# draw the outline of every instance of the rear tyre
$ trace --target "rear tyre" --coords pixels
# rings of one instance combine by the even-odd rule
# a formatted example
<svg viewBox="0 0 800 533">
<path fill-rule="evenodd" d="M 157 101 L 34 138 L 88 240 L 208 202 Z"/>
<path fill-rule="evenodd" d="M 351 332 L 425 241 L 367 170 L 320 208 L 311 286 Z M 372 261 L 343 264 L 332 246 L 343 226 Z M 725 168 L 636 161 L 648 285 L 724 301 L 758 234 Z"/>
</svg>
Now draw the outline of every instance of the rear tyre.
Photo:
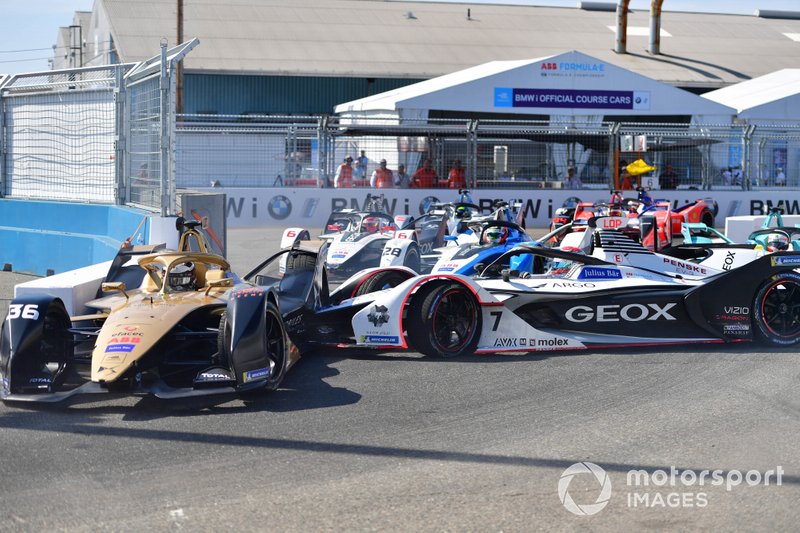
<svg viewBox="0 0 800 533">
<path fill-rule="evenodd" d="M 314 270 L 315 266 L 315 259 L 313 256 L 305 254 L 294 254 L 290 252 L 287 256 L 286 268 L 287 272 L 291 270 Z"/>
<path fill-rule="evenodd" d="M 406 322 L 409 340 L 414 348 L 419 352 L 429 356 L 454 357 L 473 354 L 479 341 L 482 325 L 480 308 L 473 294 L 464 286 L 459 283 L 452 282 L 423 286 L 414 297 L 408 310 Z"/>
<path fill-rule="evenodd" d="M 797 344 L 800 340 L 800 275 L 792 272 L 783 272 L 772 277 L 759 288 L 753 306 L 753 319 L 758 337 L 765 342 L 773 345 L 784 346 Z"/>
<path fill-rule="evenodd" d="M 353 296 L 359 296 L 378 291 L 395 287 L 399 285 L 408 279 L 408 275 L 395 270 L 381 271 L 371 276 L 357 288 Z"/>
<path fill-rule="evenodd" d="M 411 246 L 408 250 L 404 259 L 403 265 L 413 270 L 414 272 L 419 273 L 420 271 L 421 261 L 419 249 L 415 246 Z"/>
<path fill-rule="evenodd" d="M 701 222 L 712 229 L 714 226 L 714 215 L 709 211 L 704 211 L 701 217 Z"/>
<path fill-rule="evenodd" d="M 68 363 L 72 354 L 72 336 L 68 329 L 71 325 L 68 313 L 60 302 L 54 302 L 49 305 L 43 324 L 43 331 L 39 346 L 39 353 L 30 371 L 39 372 L 45 375 L 49 374 L 52 378 L 51 390 L 55 391 L 62 385 L 67 375 Z"/>
</svg>

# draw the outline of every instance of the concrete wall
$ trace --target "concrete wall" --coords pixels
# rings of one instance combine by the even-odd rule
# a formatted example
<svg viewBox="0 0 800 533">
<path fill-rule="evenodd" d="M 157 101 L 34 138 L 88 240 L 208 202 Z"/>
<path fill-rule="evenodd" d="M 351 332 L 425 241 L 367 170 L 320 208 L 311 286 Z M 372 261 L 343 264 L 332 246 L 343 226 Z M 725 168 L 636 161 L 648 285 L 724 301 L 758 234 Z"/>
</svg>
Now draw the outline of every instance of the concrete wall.
<svg viewBox="0 0 800 533">
<path fill-rule="evenodd" d="M 63 272 L 112 259 L 126 238 L 132 237 L 134 242 L 149 243 L 150 213 L 138 209 L 109 205 L 96 205 L 60 202 L 0 199 L 0 265 L 16 272 L 44 275 Z"/>
</svg>

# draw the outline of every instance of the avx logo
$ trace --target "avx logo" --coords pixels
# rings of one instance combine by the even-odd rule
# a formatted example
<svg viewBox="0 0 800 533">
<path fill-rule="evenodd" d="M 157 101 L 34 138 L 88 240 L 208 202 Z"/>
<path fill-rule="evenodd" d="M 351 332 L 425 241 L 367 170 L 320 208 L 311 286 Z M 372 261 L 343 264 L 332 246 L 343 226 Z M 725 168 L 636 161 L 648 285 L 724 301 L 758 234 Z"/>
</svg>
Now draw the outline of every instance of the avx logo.
<svg viewBox="0 0 800 533">
<path fill-rule="evenodd" d="M 569 309 L 565 315 L 568 320 L 579 323 L 595 320 L 599 322 L 618 322 L 622 320 L 632 322 L 636 322 L 644 320 L 677 320 L 669 312 L 677 303 L 669 303 L 662 305 L 651 303 L 646 305 L 633 303 L 624 306 L 616 305 L 601 305 L 594 308 L 587 306 L 576 306 Z"/>
</svg>

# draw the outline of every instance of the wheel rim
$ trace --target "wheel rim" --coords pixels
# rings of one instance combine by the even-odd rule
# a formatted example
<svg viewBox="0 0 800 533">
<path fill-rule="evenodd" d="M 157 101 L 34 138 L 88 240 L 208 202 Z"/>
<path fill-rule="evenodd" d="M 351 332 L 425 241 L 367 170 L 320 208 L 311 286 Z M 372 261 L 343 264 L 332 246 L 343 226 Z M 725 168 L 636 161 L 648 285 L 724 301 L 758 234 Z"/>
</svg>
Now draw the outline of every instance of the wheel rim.
<svg viewBox="0 0 800 533">
<path fill-rule="evenodd" d="M 285 340 L 279 317 L 270 312 L 267 316 L 266 331 L 266 338 L 267 356 L 270 366 L 270 380 L 274 380 L 279 376 L 284 365 L 285 353 Z"/>
<path fill-rule="evenodd" d="M 461 289 L 447 289 L 436 299 L 431 307 L 432 339 L 442 352 L 456 353 L 463 349 L 470 341 L 475 330 L 477 322 L 477 311 L 474 300 Z"/>
<path fill-rule="evenodd" d="M 790 338 L 800 335 L 800 287 L 795 281 L 781 280 L 768 287 L 761 301 L 761 309 L 764 325 L 770 333 L 783 338 Z"/>
</svg>

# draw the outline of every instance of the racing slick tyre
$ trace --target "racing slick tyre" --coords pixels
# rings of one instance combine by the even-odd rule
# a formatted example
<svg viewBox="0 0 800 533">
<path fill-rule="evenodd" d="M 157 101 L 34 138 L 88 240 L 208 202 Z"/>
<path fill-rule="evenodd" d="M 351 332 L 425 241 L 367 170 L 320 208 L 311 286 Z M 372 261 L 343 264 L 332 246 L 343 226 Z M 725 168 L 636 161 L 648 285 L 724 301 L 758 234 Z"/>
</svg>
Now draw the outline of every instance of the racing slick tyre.
<svg viewBox="0 0 800 533">
<path fill-rule="evenodd" d="M 287 336 L 279 310 L 273 302 L 267 302 L 266 315 L 265 339 L 267 350 L 267 357 L 271 370 L 270 376 L 265 382 L 264 387 L 254 391 L 245 391 L 240 394 L 244 397 L 249 397 L 255 392 L 273 391 L 279 387 L 287 371 L 289 362 L 289 352 Z M 221 316 L 218 337 L 218 354 L 215 363 L 230 367 L 229 347 L 231 343 L 231 327 L 226 312 Z"/>
<path fill-rule="evenodd" d="M 702 213 L 701 218 L 701 222 L 712 229 L 714 226 L 714 216 L 710 210 L 707 210 Z"/>
<path fill-rule="evenodd" d="M 289 253 L 287 257 L 286 270 L 314 270 L 315 266 L 315 259 L 313 256 L 304 254 L 295 254 Z"/>
<path fill-rule="evenodd" d="M 455 357 L 472 354 L 477 346 L 480 336 L 482 324 L 480 308 L 475 298 L 469 289 L 455 282 L 425 285 L 414 296 L 407 314 L 407 330 L 410 343 L 419 352 L 428 356 Z"/>
<path fill-rule="evenodd" d="M 378 291 L 395 287 L 406 281 L 410 277 L 402 272 L 390 270 L 391 271 L 382 271 L 375 274 L 370 277 L 357 288 L 353 295 L 354 297 Z"/>
<path fill-rule="evenodd" d="M 50 387 L 53 391 L 57 390 L 63 382 L 67 374 L 69 360 L 72 354 L 72 348 L 71 344 L 72 336 L 68 330 L 72 325 L 66 310 L 60 302 L 54 302 L 49 306 L 44 319 L 42 337 L 39 344 L 39 351 L 37 359 L 31 362 L 33 366 L 32 371 L 52 375 L 52 381 Z"/>
<path fill-rule="evenodd" d="M 421 259 L 419 250 L 416 245 L 409 246 L 409 248 L 403 261 L 403 265 L 413 270 L 414 272 L 419 273 L 421 265 Z"/>
<path fill-rule="evenodd" d="M 773 345 L 785 346 L 797 344 L 800 340 L 800 275 L 792 272 L 783 272 L 772 277 L 760 287 L 755 297 L 752 313 L 757 335 L 764 341 Z"/>
</svg>

